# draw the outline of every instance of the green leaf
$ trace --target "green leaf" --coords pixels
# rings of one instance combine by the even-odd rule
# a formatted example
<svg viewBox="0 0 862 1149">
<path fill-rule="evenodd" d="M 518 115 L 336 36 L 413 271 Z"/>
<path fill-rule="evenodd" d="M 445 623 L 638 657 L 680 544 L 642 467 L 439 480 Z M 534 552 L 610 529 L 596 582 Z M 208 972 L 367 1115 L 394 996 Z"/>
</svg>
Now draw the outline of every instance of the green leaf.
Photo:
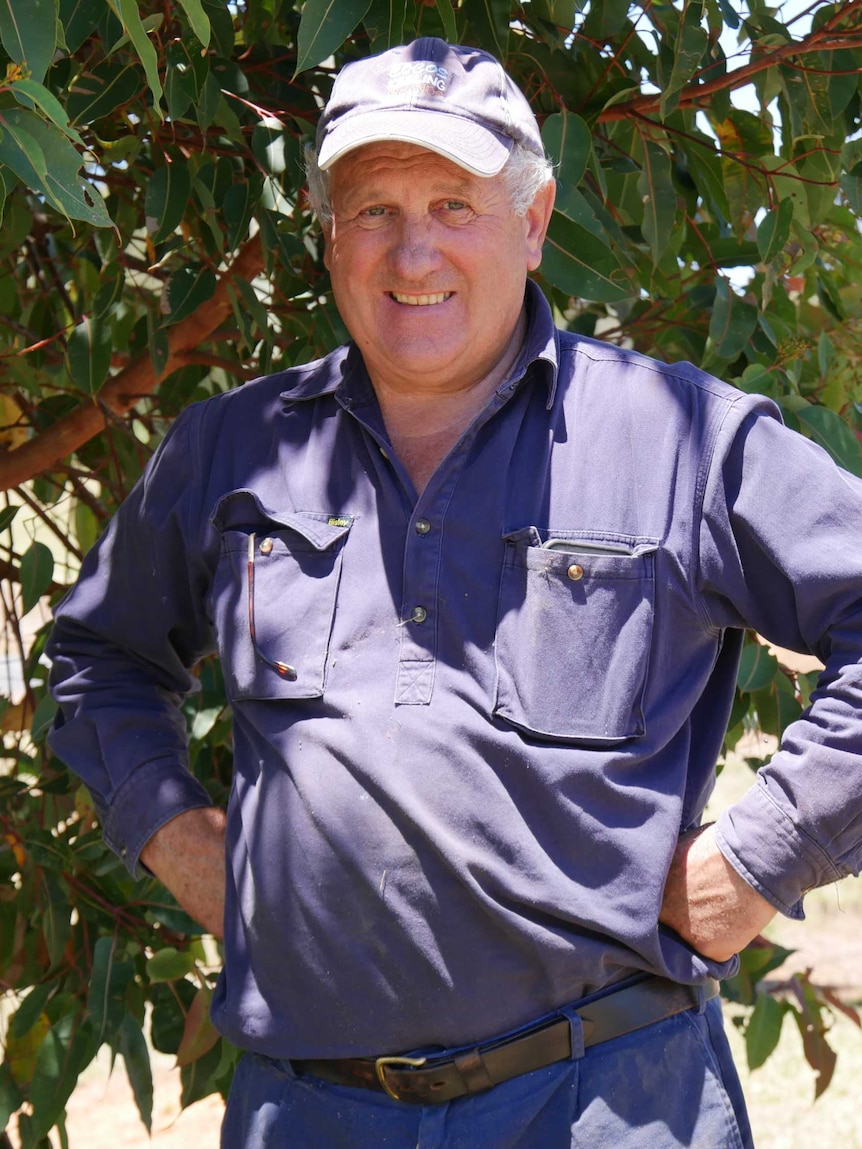
<svg viewBox="0 0 862 1149">
<path fill-rule="evenodd" d="M 66 946 L 71 934 L 71 904 L 67 888 L 61 877 L 44 872 L 42 907 L 42 926 L 51 966 L 56 967 L 63 958 Z"/>
<path fill-rule="evenodd" d="M 160 243 L 176 229 L 182 219 L 191 195 L 191 180 L 187 163 L 176 161 L 157 169 L 151 177 L 147 185 L 145 204 L 145 213 L 147 229 L 155 243 Z"/>
<path fill-rule="evenodd" d="M 462 11 L 478 34 L 477 42 L 482 45 L 500 60 L 506 60 L 508 55 L 510 8 L 509 0 L 463 0 Z"/>
<path fill-rule="evenodd" d="M 48 1001 L 54 989 L 52 983 L 45 983 L 33 988 L 24 1000 L 12 1018 L 10 1025 L 10 1033 L 18 1040 L 24 1039 L 43 1012 Z"/>
<path fill-rule="evenodd" d="M 754 1009 L 745 1030 L 745 1041 L 748 1066 L 750 1070 L 758 1069 L 775 1050 L 779 1040 L 786 1007 L 768 993 L 760 992 L 757 996 Z"/>
<path fill-rule="evenodd" d="M 546 119 L 542 129 L 542 140 L 549 155 L 555 163 L 558 189 L 556 208 L 570 218 L 574 218 L 567 208 L 574 196 L 581 198 L 577 189 L 583 178 L 591 156 L 592 142 L 591 132 L 582 118 L 564 109 L 559 113 L 553 114 Z"/>
<path fill-rule="evenodd" d="M 406 17 L 406 0 L 371 0 L 371 4 L 363 19 L 363 23 L 369 35 L 371 51 L 376 53 L 404 43 L 404 28 Z"/>
<path fill-rule="evenodd" d="M 791 224 L 793 217 L 793 202 L 788 199 L 781 201 L 778 207 L 767 212 L 757 229 L 757 245 L 763 263 L 769 263 L 782 251 L 789 238 Z"/>
<path fill-rule="evenodd" d="M 32 1125 L 34 1138 L 43 1138 L 60 1118 L 81 1072 L 92 1059 L 96 1051 L 90 1024 L 70 1012 L 61 1017 L 51 1028 L 39 1048 L 30 1089 L 30 1100 L 33 1107 Z"/>
<path fill-rule="evenodd" d="M 251 284 L 238 278 L 234 280 L 232 286 L 238 290 L 242 297 L 245 306 L 258 327 L 260 334 L 266 336 L 268 329 L 267 314 L 266 309 L 256 294 Z"/>
<path fill-rule="evenodd" d="M 222 211 L 227 229 L 227 248 L 234 251 L 245 238 L 254 210 L 259 201 L 262 188 L 262 179 L 253 177 L 250 181 L 241 181 L 234 184 L 227 190 L 222 205 Z"/>
<path fill-rule="evenodd" d="M 840 178 L 839 182 L 851 208 L 857 216 L 862 216 L 862 162 L 853 167 L 849 172 L 845 172 Z"/>
<path fill-rule="evenodd" d="M 577 11 L 582 7 L 582 0 L 532 0 L 532 5 L 540 19 L 545 20 L 563 30 L 568 31 L 572 29 Z"/>
<path fill-rule="evenodd" d="M 193 312 L 213 295 L 217 284 L 215 275 L 209 268 L 199 265 L 189 265 L 178 270 L 171 278 L 165 289 L 169 312 L 169 323 L 178 322 Z"/>
<path fill-rule="evenodd" d="M 181 1096 L 181 1107 L 186 1108 L 190 1105 L 217 1090 L 218 1086 L 215 1080 L 214 1075 L 221 1062 L 221 1041 L 200 1058 L 181 1068 L 182 1091 Z"/>
<path fill-rule="evenodd" d="M 23 1095 L 14 1080 L 8 1062 L 3 1062 L 0 1066 L 0 1130 L 6 1129 L 10 1118 L 19 1108 L 23 1102 Z"/>
<path fill-rule="evenodd" d="M 194 969 L 195 964 L 194 955 L 187 951 L 179 951 L 172 947 L 165 947 L 157 952 L 146 962 L 147 974 L 151 982 L 175 981 L 184 977 Z"/>
<path fill-rule="evenodd" d="M 302 9 L 297 38 L 297 61 L 295 75 L 320 63 L 334 52 L 355 29 L 370 7 L 371 0 L 315 0 L 307 0 Z"/>
<path fill-rule="evenodd" d="M 116 1048 L 123 1058 L 127 1074 L 141 1119 L 148 1132 L 151 1132 L 153 1101 L 153 1079 L 148 1047 L 141 1027 L 131 1014 L 126 1013 L 117 1035 Z"/>
<path fill-rule="evenodd" d="M 194 986 L 189 981 L 179 981 L 171 983 L 157 983 L 153 985 L 151 993 L 152 1006 L 151 1025 L 151 1039 L 153 1048 L 162 1053 L 175 1054 L 179 1047 L 185 1028 L 185 1016 L 196 994 Z"/>
<path fill-rule="evenodd" d="M 20 509 L 20 506 L 8 506 L 0 510 L 0 531 L 6 530 L 11 524 Z"/>
<path fill-rule="evenodd" d="M 153 96 L 155 112 L 161 117 L 161 102 L 163 91 L 159 75 L 157 53 L 142 22 L 137 0 L 107 0 L 112 8 L 119 17 L 144 68 L 149 88 Z"/>
<path fill-rule="evenodd" d="M 87 1008 L 93 1026 L 97 1047 L 105 1040 L 110 1040 L 121 1024 L 126 1012 L 124 997 L 125 989 L 134 974 L 134 967 L 129 963 L 116 961 L 116 938 L 102 937 L 97 940 L 93 950 L 92 970 L 90 979 Z"/>
<path fill-rule="evenodd" d="M 452 0 L 435 0 L 435 7 L 443 25 L 446 40 L 451 44 L 458 43 L 458 35 L 454 10 L 453 11 Z"/>
<path fill-rule="evenodd" d="M 61 22 L 68 51 L 73 54 L 77 52 L 87 38 L 93 33 L 104 10 L 104 0 L 60 0 L 59 9 L 59 17 Z"/>
<path fill-rule="evenodd" d="M 28 109 L 11 108 L 0 111 L 0 163 L 5 163 L 32 189 L 43 194 L 57 210 L 70 219 L 79 219 L 96 227 L 108 227 L 112 224 L 102 196 L 80 173 L 82 159 L 71 143 L 51 124 L 45 122 Z M 50 155 L 50 166 L 45 160 Z"/>
<path fill-rule="evenodd" d="M 69 374 L 76 387 L 87 394 L 95 395 L 101 387 L 108 375 L 112 350 L 112 337 L 110 325 L 102 319 L 93 319 L 85 317 L 69 337 L 67 345 L 67 357 Z"/>
<path fill-rule="evenodd" d="M 28 613 L 48 590 L 52 581 L 54 566 L 54 558 L 50 549 L 43 543 L 34 541 L 23 555 L 21 561 L 22 608 L 24 614 Z"/>
<path fill-rule="evenodd" d="M 708 45 L 708 33 L 701 25 L 703 14 L 703 0 L 685 0 L 679 30 L 674 40 L 674 57 L 672 71 L 663 91 L 660 104 L 660 115 L 663 121 L 676 108 L 682 88 L 689 82 L 700 65 Z"/>
<path fill-rule="evenodd" d="M 113 115 L 117 109 L 131 101 L 140 90 L 142 79 L 140 72 L 136 66 L 106 62 L 98 65 L 78 78 L 66 102 L 66 106 L 70 119 L 75 123 L 88 124 L 106 116 Z"/>
<path fill-rule="evenodd" d="M 654 266 L 658 264 L 666 252 L 676 216 L 676 196 L 673 187 L 670 158 L 663 148 L 649 140 L 645 140 L 642 171 L 638 180 L 638 186 L 644 205 L 642 231 L 651 249 Z"/>
<path fill-rule="evenodd" d="M 70 139 L 81 147 L 85 146 L 78 132 L 70 126 L 66 112 L 55 96 L 44 86 L 32 80 L 18 80 L 8 86 L 18 101 L 26 106 L 37 105 L 60 130 Z"/>
<path fill-rule="evenodd" d="M 747 642 L 742 653 L 737 682 L 738 689 L 743 692 L 753 692 L 764 688 L 772 682 L 778 672 L 779 667 L 777 659 L 761 644 L 755 641 Z"/>
<path fill-rule="evenodd" d="M 151 310 L 147 315 L 147 326 L 148 348 L 153 369 L 160 379 L 168 363 L 170 351 L 167 331 L 159 323 L 158 318 Z"/>
<path fill-rule="evenodd" d="M 634 293 L 622 268 L 610 248 L 594 234 L 555 211 L 552 216 L 543 253 L 542 274 L 554 285 L 573 297 L 602 302 L 613 302 L 628 298 Z"/>
<path fill-rule="evenodd" d="M 50 693 L 46 693 L 40 699 L 34 712 L 30 730 L 31 739 L 34 743 L 39 744 L 44 741 L 57 713 L 57 706 Z"/>
<path fill-rule="evenodd" d="M 57 12 L 55 0 L 0 0 L 0 40 L 10 58 L 28 70 L 30 79 L 38 83 L 44 79 L 52 60 L 56 46 Z"/>
<path fill-rule="evenodd" d="M 823 406 L 807 405 L 796 412 L 799 420 L 812 439 L 829 452 L 837 463 L 849 472 L 862 477 L 862 449 L 853 431 L 836 413 Z"/>
<path fill-rule="evenodd" d="M 716 295 L 708 333 L 718 357 L 729 360 L 735 359 L 747 345 L 757 325 L 757 309 L 736 295 L 726 278 L 721 275 L 715 279 Z"/>
<path fill-rule="evenodd" d="M 210 21 L 201 4 L 201 0 L 178 0 L 185 13 L 191 30 L 204 48 L 209 46 L 211 31 Z"/>
<path fill-rule="evenodd" d="M 210 1008 L 212 995 L 210 990 L 202 987 L 197 992 L 186 1015 L 183 1036 L 177 1054 L 177 1065 L 181 1067 L 188 1065 L 202 1057 L 215 1046 L 220 1037 L 210 1018 Z"/>
</svg>

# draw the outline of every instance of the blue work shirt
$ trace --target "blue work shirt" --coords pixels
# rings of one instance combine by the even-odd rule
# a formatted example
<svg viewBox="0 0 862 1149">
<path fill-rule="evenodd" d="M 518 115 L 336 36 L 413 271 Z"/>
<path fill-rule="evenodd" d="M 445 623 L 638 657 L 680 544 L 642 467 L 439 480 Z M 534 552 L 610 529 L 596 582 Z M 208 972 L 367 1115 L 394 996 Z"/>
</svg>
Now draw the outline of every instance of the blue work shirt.
<svg viewBox="0 0 862 1149">
<path fill-rule="evenodd" d="M 228 810 L 225 963 L 212 1011 L 218 1027 L 240 1046 L 275 1057 L 334 1057 L 467 1043 L 505 1030 L 641 969 L 691 983 L 732 968 L 703 958 L 657 921 L 664 881 L 680 833 L 697 824 L 710 793 L 732 700 L 744 627 L 825 662 L 819 690 L 751 791 L 719 820 L 718 842 L 731 863 L 782 913 L 800 917 L 803 890 L 859 870 L 862 835 L 862 486 L 812 443 L 783 427 L 770 401 L 742 393 L 687 364 L 668 366 L 629 351 L 556 330 L 541 292 L 529 285 L 529 332 L 518 363 L 418 496 L 393 451 L 362 359 L 353 347 L 196 404 L 181 415 L 59 609 L 50 652 L 61 715 L 51 744 L 92 789 L 108 840 L 134 872 L 141 847 L 166 820 L 209 799 L 187 769 L 186 735 L 175 703 L 195 683 L 189 668 L 217 648 L 234 720 L 235 774 Z"/>
</svg>

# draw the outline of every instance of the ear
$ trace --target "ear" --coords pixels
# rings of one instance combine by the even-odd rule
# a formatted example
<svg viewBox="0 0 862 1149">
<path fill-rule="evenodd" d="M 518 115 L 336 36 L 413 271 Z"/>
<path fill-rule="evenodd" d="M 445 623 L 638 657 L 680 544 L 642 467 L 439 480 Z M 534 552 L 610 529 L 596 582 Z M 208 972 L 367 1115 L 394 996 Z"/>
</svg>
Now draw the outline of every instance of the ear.
<svg viewBox="0 0 862 1149">
<path fill-rule="evenodd" d="M 323 263 L 327 270 L 331 269 L 332 228 L 332 223 L 327 224 L 323 224 L 322 228 L 324 243 Z"/>
<path fill-rule="evenodd" d="M 526 233 L 527 271 L 533 271 L 540 266 L 542 255 L 542 249 L 553 209 L 556 191 L 556 182 L 552 178 L 537 194 L 525 215 Z"/>
</svg>

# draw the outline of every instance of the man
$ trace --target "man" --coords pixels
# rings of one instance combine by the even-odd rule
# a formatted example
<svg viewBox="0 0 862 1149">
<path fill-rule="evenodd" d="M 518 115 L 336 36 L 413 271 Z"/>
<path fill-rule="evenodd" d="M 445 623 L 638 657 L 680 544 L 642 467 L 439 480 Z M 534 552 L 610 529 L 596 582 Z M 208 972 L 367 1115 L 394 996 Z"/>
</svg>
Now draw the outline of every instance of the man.
<svg viewBox="0 0 862 1149">
<path fill-rule="evenodd" d="M 526 275 L 538 266 L 555 190 L 535 120 L 523 96 L 487 54 L 428 38 L 344 68 L 322 117 L 309 174 L 335 297 L 353 342 L 320 361 L 255 382 L 185 411 L 58 612 L 51 652 L 61 716 L 52 741 L 97 796 L 107 838 L 133 871 L 140 860 L 216 935 L 224 922 L 225 963 L 212 1012 L 218 1028 L 243 1049 L 222 1135 L 227 1149 L 263 1146 L 597 1147 L 750 1146 L 750 1131 L 721 1026 L 715 983 L 777 910 L 800 918 L 803 890 L 859 869 L 862 612 L 862 487 L 811 444 L 782 427 L 770 402 L 743 394 L 687 365 L 671 366 L 554 329 L 548 306 Z M 809 709 L 751 791 L 713 827 L 699 828 L 733 695 L 743 628 L 821 656 L 827 668 Z M 217 647 L 235 720 L 235 781 L 226 815 L 185 770 L 185 735 L 175 709 L 197 659 Z"/>
</svg>

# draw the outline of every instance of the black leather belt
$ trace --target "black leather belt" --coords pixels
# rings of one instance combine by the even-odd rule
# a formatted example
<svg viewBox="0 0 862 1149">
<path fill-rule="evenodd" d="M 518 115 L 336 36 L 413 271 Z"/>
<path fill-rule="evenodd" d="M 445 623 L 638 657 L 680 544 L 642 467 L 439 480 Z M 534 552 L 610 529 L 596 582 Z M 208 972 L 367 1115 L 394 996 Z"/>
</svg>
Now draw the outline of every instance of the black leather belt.
<svg viewBox="0 0 862 1149">
<path fill-rule="evenodd" d="M 422 1105 L 446 1102 L 455 1098 L 484 1091 L 510 1079 L 571 1057 L 571 1023 L 566 1015 L 557 1015 L 536 1026 L 503 1039 L 493 1040 L 460 1053 L 426 1057 L 382 1056 L 377 1058 L 294 1060 L 290 1063 L 298 1074 L 309 1074 L 329 1082 L 383 1091 L 396 1100 Z M 703 987 L 682 985 L 653 975 L 586 1003 L 574 1010 L 582 1021 L 585 1048 L 614 1039 L 684 1011 L 718 995 L 719 983 L 711 978 Z"/>
</svg>

